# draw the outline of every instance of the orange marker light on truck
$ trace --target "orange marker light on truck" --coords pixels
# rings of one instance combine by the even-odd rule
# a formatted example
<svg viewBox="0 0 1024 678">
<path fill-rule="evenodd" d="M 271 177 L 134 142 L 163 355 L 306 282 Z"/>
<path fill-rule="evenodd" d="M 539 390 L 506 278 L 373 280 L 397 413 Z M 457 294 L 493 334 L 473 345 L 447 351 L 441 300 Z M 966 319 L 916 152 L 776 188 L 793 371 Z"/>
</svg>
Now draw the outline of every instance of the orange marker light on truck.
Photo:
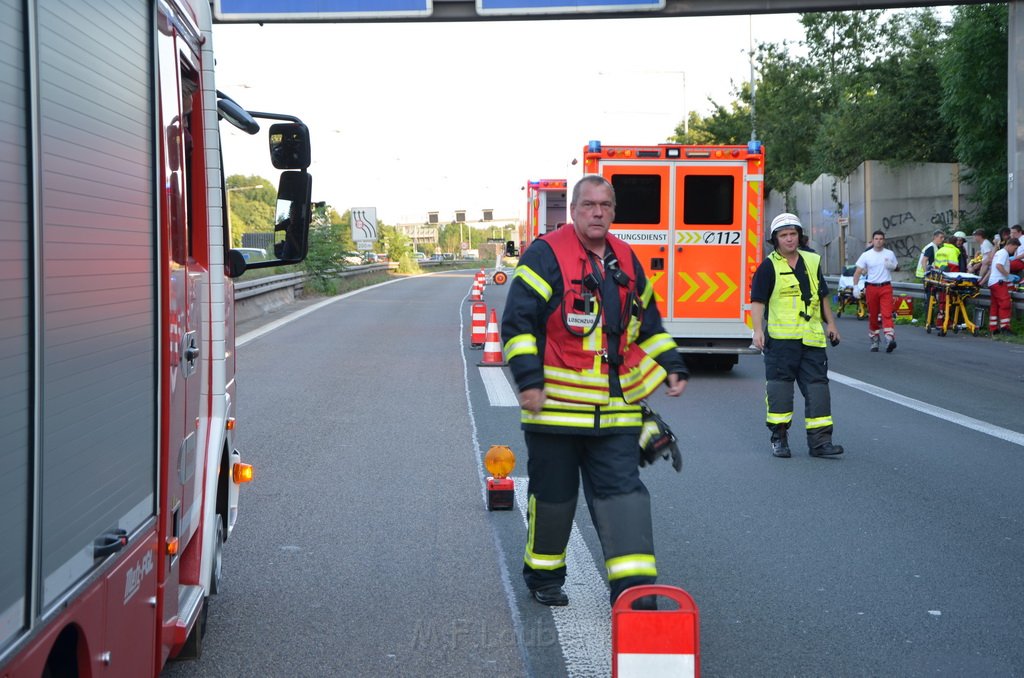
<svg viewBox="0 0 1024 678">
<path fill-rule="evenodd" d="M 252 481 L 253 479 L 254 471 L 252 465 L 239 462 L 233 465 L 232 470 L 232 479 L 236 484 L 240 484 Z"/>
</svg>

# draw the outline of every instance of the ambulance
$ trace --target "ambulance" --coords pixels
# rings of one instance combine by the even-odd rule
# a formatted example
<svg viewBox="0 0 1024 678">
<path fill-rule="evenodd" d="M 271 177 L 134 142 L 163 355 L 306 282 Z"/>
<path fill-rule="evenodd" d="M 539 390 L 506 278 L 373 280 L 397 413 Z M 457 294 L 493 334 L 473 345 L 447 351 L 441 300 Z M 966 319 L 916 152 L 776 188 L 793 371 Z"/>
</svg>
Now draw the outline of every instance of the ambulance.
<svg viewBox="0 0 1024 678">
<path fill-rule="evenodd" d="M 700 145 L 610 146 L 592 140 L 584 149 L 584 173 L 604 176 L 615 187 L 617 206 L 611 232 L 629 243 L 637 254 L 651 283 L 667 332 L 674 337 L 688 363 L 727 371 L 738 362 L 738 356 L 757 352 L 751 345 L 752 331 L 750 288 L 752 277 L 763 257 L 764 201 L 764 147 L 755 140 L 746 145 Z"/>
<path fill-rule="evenodd" d="M 533 240 L 567 222 L 567 179 L 562 179 L 529 180 L 526 185 L 527 197 L 527 211 L 526 220 L 520 227 L 520 252 L 524 251 Z"/>
</svg>

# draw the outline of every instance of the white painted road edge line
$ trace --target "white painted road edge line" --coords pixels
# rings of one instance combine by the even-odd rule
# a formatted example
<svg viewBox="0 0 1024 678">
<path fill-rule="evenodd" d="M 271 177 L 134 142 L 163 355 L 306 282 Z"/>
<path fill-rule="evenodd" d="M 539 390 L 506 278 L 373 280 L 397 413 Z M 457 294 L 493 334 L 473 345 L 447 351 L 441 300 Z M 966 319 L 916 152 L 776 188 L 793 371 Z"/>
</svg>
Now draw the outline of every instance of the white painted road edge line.
<svg viewBox="0 0 1024 678">
<path fill-rule="evenodd" d="M 833 371 L 828 371 L 829 379 L 862 391 L 869 394 L 914 410 L 1017 445 L 1024 446 L 1024 434 L 1000 427 L 996 425 L 914 399 Z"/>
<path fill-rule="evenodd" d="M 574 520 L 566 553 L 567 576 L 565 590 L 570 599 L 569 606 L 550 608 L 552 613 L 568 675 L 572 678 L 611 676 L 611 613 L 608 589 Z M 516 500 L 521 516 L 526 524 L 528 500 L 527 491 L 528 480 L 524 477 L 514 478 Z"/>
</svg>

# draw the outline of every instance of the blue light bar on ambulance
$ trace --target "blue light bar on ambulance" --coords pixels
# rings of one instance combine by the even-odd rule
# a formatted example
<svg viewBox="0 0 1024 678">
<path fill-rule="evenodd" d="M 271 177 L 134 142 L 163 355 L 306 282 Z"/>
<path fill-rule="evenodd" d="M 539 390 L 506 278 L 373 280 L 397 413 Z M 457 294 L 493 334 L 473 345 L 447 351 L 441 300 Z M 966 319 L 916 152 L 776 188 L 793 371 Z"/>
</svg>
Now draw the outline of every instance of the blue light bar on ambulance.
<svg viewBox="0 0 1024 678">
<path fill-rule="evenodd" d="M 601 153 L 601 142 L 598 140 L 590 140 L 588 143 L 588 152 L 593 153 Z"/>
</svg>

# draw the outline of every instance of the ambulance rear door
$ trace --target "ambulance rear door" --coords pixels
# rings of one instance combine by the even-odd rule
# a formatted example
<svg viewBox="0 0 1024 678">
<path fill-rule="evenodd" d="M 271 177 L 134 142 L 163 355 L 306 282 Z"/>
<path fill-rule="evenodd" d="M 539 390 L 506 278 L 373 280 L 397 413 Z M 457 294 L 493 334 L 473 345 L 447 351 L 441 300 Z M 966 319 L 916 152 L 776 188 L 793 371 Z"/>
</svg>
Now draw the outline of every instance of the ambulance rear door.
<svg viewBox="0 0 1024 678">
<path fill-rule="evenodd" d="M 672 275 L 671 302 L 666 318 L 671 321 L 687 320 L 687 330 L 675 335 L 707 338 L 749 336 L 749 329 L 745 321 L 745 301 L 748 297 L 745 269 L 748 248 L 758 246 L 757 237 L 748 237 L 743 207 L 745 200 L 745 163 L 708 160 L 690 161 L 683 159 L 674 164 L 673 183 L 672 247 L 670 270 Z"/>
<path fill-rule="evenodd" d="M 655 300 L 664 319 L 669 317 L 672 281 L 669 270 L 671 255 L 671 221 L 673 198 L 672 165 L 667 161 L 601 161 L 600 172 L 613 185 L 616 195 L 615 219 L 610 231 L 630 244 L 644 268 L 645 273 L 653 288 Z"/>
</svg>

